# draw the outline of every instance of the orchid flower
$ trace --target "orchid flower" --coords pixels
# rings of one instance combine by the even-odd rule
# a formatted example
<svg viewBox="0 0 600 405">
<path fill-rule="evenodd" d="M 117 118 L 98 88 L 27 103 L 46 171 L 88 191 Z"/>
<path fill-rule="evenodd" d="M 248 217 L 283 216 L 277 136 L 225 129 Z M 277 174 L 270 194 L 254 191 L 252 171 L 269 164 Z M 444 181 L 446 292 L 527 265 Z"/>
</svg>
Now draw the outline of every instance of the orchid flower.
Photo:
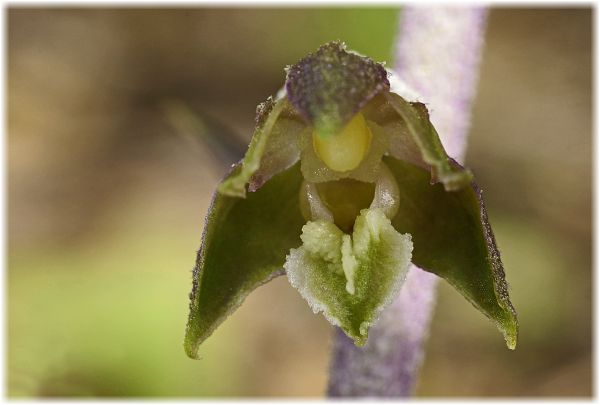
<svg viewBox="0 0 600 405">
<path fill-rule="evenodd" d="M 348 49 L 341 42 L 330 42 L 288 68 L 285 84 L 275 97 L 258 106 L 255 131 L 245 156 L 219 185 L 206 218 L 202 242 L 194 269 L 189 318 L 185 340 L 186 353 L 195 359 L 200 344 L 238 307 L 252 290 L 284 273 L 315 313 L 322 313 L 330 323 L 337 326 L 360 347 L 367 341 L 369 329 L 377 320 L 379 314 L 398 294 L 411 263 L 444 279 L 493 322 L 503 334 L 508 348 L 515 349 L 518 326 L 515 311 L 510 301 L 504 271 L 479 188 L 470 172 L 448 156 L 429 117 L 426 105 L 397 77 L 383 65 Z"/>
</svg>

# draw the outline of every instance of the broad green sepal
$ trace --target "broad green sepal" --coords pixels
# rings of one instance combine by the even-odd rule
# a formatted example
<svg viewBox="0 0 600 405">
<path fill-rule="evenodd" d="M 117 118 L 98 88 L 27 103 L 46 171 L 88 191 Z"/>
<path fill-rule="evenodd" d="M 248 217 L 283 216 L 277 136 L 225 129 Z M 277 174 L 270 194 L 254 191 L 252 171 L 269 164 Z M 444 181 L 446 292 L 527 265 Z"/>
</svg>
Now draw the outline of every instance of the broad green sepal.
<svg viewBox="0 0 600 405">
<path fill-rule="evenodd" d="M 386 157 L 384 161 L 395 177 L 400 190 L 399 211 L 392 221 L 394 226 L 399 232 L 412 234 L 414 246 L 412 258 L 413 263 L 422 269 L 433 273 L 445 279 L 478 309 L 495 323 L 504 336 L 507 346 L 512 349 L 516 347 L 518 328 L 516 313 L 510 301 L 503 267 L 483 202 L 481 190 L 473 182 L 457 191 L 447 192 L 441 184 L 430 185 L 429 174 L 426 170 L 409 163 Z M 456 171 L 464 170 L 459 165 L 451 161 Z"/>
<path fill-rule="evenodd" d="M 216 193 L 206 218 L 202 243 L 193 273 L 193 287 L 190 296 L 190 311 L 184 344 L 187 355 L 196 359 L 199 345 L 237 308 L 251 291 L 276 276 L 281 274 L 286 255 L 290 249 L 299 246 L 301 230 L 305 222 L 300 212 L 298 194 L 302 179 L 299 163 L 276 175 L 256 192 L 249 193 L 245 199 Z M 228 177 L 229 179 L 239 175 L 241 168 L 239 164 Z"/>
<path fill-rule="evenodd" d="M 369 328 L 376 320 L 382 309 L 394 299 L 404 281 L 411 259 L 412 244 L 410 235 L 402 235 L 395 230 L 381 209 L 363 209 L 356 220 L 352 236 L 345 234 L 332 223 L 321 220 L 307 223 L 303 228 L 302 239 L 303 245 L 297 249 L 292 249 L 286 259 L 285 269 L 290 282 L 309 304 L 315 313 L 322 312 L 331 323 L 340 327 L 360 347 L 366 343 Z"/>
<path fill-rule="evenodd" d="M 433 182 L 441 182 L 447 191 L 454 191 L 469 185 L 473 178 L 472 173 L 468 170 L 456 168 L 452 163 L 443 146 L 435 129 L 429 119 L 428 111 L 424 105 L 420 103 L 409 103 L 397 94 L 386 92 L 384 94 L 387 100 L 405 122 L 414 141 L 420 150 L 423 161 L 431 167 L 432 171 L 431 176 Z"/>
</svg>

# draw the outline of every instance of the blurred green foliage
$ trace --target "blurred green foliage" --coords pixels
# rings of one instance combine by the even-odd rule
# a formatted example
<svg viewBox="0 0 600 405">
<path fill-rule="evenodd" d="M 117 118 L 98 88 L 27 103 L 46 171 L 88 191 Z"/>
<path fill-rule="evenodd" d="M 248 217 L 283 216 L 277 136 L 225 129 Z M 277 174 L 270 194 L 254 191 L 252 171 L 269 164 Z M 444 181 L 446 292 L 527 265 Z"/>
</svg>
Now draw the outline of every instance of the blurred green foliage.
<svg viewBox="0 0 600 405">
<path fill-rule="evenodd" d="M 10 7 L 8 14 L 8 305 L 7 390 L 9 397 L 130 396 L 321 396 L 326 385 L 330 330 L 327 322 L 314 315 L 284 278 L 258 289 L 204 344 L 199 362 L 187 359 L 182 347 L 193 264 L 212 191 L 235 156 L 219 155 L 193 137 L 229 135 L 232 144 L 244 145 L 251 136 L 255 106 L 283 84 L 283 68 L 326 41 L 338 38 L 377 60 L 390 60 L 397 11 L 388 8 L 320 9 L 43 9 Z M 418 392 L 418 396 L 590 396 L 591 386 L 591 10 L 583 9 L 496 9 L 491 13 L 467 160 L 482 187 L 521 323 L 519 349 L 509 352 L 486 319 L 443 283 Z M 186 105 L 206 126 L 175 126 L 163 107 L 171 99 Z"/>
</svg>

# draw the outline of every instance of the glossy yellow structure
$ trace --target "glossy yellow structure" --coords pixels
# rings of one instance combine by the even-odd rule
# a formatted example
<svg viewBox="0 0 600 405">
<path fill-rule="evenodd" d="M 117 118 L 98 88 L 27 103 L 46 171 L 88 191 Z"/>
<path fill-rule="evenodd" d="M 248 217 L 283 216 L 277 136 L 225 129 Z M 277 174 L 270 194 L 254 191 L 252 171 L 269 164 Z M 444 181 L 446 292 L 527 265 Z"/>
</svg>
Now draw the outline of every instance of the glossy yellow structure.
<svg viewBox="0 0 600 405">
<path fill-rule="evenodd" d="M 370 146 L 372 135 L 362 114 L 358 112 L 343 129 L 339 133 L 329 136 L 322 136 L 313 131 L 313 145 L 316 155 L 331 169 L 340 172 L 344 172 L 353 170 L 357 168 L 366 156 Z"/>
</svg>

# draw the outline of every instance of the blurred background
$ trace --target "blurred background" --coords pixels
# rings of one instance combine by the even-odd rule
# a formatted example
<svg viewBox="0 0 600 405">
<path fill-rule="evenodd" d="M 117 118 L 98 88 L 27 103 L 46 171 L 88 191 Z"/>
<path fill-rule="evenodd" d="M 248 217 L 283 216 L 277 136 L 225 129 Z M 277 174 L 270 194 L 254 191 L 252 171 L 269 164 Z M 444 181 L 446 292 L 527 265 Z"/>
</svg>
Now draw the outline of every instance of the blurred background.
<svg viewBox="0 0 600 405">
<path fill-rule="evenodd" d="M 194 260 L 212 191 L 229 166 L 242 155 L 253 130 L 255 106 L 279 89 L 285 78 L 283 68 L 329 40 L 342 39 L 359 52 L 390 63 L 399 10 L 390 8 L 214 9 L 43 9 L 8 8 L 8 275 L 7 392 L 10 397 L 150 397 L 322 396 L 326 387 L 331 328 L 322 316 L 316 316 L 283 277 L 259 289 L 202 345 L 200 362 L 187 359 L 182 348 Z M 591 396 L 591 365 L 592 250 L 591 193 L 592 145 L 591 78 L 592 11 L 588 9 L 493 9 L 490 16 L 466 164 L 473 169 L 483 189 L 521 325 L 519 348 L 509 352 L 494 326 L 445 283 L 440 283 L 440 295 L 417 394 L 421 397 Z"/>
</svg>

